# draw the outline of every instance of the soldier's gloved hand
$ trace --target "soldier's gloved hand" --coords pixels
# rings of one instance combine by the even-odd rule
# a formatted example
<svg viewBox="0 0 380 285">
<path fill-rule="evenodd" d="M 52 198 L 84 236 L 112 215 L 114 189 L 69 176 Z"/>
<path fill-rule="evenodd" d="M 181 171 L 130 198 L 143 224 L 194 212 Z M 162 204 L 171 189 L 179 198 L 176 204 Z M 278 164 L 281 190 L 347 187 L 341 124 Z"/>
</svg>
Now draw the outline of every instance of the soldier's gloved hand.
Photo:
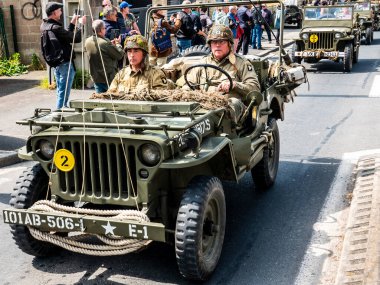
<svg viewBox="0 0 380 285">
<path fill-rule="evenodd" d="M 218 85 L 217 89 L 218 91 L 227 92 L 229 91 L 230 87 L 230 82 L 228 81 L 223 81 Z M 233 84 L 232 89 L 236 86 L 236 81 L 232 81 Z"/>
</svg>

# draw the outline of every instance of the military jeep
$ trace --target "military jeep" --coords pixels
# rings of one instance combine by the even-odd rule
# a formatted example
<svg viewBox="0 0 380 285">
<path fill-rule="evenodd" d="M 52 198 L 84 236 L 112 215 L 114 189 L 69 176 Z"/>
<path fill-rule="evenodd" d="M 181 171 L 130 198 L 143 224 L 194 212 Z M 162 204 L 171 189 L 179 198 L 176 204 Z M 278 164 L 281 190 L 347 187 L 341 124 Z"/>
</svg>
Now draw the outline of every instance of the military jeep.
<svg viewBox="0 0 380 285">
<path fill-rule="evenodd" d="M 252 175 L 256 188 L 262 191 L 269 189 L 275 182 L 279 164 L 280 146 L 280 135 L 276 120 L 284 120 L 284 105 L 293 99 L 293 89 L 305 81 L 306 73 L 301 65 L 283 62 L 283 49 L 277 63 L 254 57 L 249 57 L 259 77 L 262 92 L 253 93 L 246 110 L 238 122 L 232 121 L 226 106 L 207 109 L 198 102 L 192 101 L 132 101 L 91 99 L 70 101 L 70 108 L 61 110 L 35 109 L 34 115 L 17 123 L 30 127 L 31 133 L 26 144 L 19 152 L 20 158 L 37 162 L 22 174 L 16 184 L 10 200 L 11 208 L 3 211 L 4 222 L 11 224 L 11 231 L 18 247 L 26 253 L 36 256 L 45 256 L 57 253 L 59 248 L 90 255 L 110 255 L 123 254 L 146 247 L 152 240 L 174 244 L 179 272 L 186 278 L 194 280 L 206 280 L 216 268 L 222 249 L 226 223 L 226 207 L 222 180 L 239 182 L 247 172 Z M 190 65 L 181 76 L 185 77 L 189 69 L 202 63 L 202 57 L 183 57 L 183 66 Z M 228 5 L 228 3 L 210 4 L 210 6 Z M 159 7 L 166 10 L 174 7 Z M 214 66 L 202 66 L 208 69 Z"/>
<path fill-rule="evenodd" d="M 304 17 L 303 26 L 299 34 L 299 38 L 295 39 L 292 49 L 292 60 L 299 63 L 303 60 L 309 63 L 315 63 L 323 59 L 328 59 L 337 62 L 342 61 L 344 71 L 349 72 L 352 70 L 352 64 L 357 62 L 359 57 L 360 37 L 360 31 L 356 28 L 353 17 L 353 6 L 323 6 L 319 7 L 311 6 L 304 6 Z"/>
<path fill-rule="evenodd" d="M 370 2 L 356 2 L 354 5 L 354 11 L 356 24 L 358 25 L 360 30 L 361 38 L 365 43 L 366 45 L 370 45 L 373 40 L 374 21 L 374 17 Z"/>
</svg>

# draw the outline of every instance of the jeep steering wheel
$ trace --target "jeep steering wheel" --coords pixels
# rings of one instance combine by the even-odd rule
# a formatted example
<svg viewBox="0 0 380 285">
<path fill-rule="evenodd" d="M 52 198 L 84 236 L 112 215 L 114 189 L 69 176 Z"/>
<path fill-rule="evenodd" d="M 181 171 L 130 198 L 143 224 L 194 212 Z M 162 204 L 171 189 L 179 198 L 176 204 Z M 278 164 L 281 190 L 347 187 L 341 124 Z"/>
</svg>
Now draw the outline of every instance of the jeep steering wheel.
<svg viewBox="0 0 380 285">
<path fill-rule="evenodd" d="M 226 76 L 230 84 L 228 93 L 229 91 L 230 93 L 233 87 L 233 81 L 231 76 L 225 71 L 219 67 L 214 65 L 208 64 L 198 64 L 196 65 L 191 66 L 185 71 L 184 76 L 184 78 L 186 83 L 190 88 L 192 90 L 196 90 L 198 86 L 205 85 L 205 91 L 208 91 L 208 89 L 212 84 L 211 85 L 213 78 L 208 78 L 207 68 L 209 68 L 217 70 Z M 191 82 L 189 82 L 187 76 L 190 70 L 194 68 L 199 68 L 197 67 L 204 68 L 205 70 L 206 79 L 205 77 L 205 83 L 198 83 L 198 84 Z"/>
</svg>

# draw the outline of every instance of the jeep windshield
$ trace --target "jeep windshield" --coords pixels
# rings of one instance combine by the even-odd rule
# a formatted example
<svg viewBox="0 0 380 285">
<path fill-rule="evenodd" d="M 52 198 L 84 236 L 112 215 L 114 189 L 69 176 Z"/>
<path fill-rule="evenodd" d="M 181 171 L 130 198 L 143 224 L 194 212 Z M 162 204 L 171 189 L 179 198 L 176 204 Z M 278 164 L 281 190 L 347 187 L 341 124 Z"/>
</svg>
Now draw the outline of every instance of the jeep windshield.
<svg viewBox="0 0 380 285">
<path fill-rule="evenodd" d="M 353 9 L 352 5 L 347 7 L 305 7 L 305 20 L 343 20 L 352 19 L 353 15 Z"/>
<path fill-rule="evenodd" d="M 355 3 L 354 8 L 355 11 L 369 11 L 370 9 L 370 3 L 368 2 L 362 2 L 358 3 Z"/>
</svg>

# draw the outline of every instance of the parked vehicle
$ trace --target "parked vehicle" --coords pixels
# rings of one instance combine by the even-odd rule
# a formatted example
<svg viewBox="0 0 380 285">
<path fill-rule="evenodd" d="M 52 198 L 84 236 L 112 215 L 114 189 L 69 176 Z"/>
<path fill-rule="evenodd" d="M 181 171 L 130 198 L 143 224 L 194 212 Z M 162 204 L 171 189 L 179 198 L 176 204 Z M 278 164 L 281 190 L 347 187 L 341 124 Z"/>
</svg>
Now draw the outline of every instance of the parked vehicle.
<svg viewBox="0 0 380 285">
<path fill-rule="evenodd" d="M 288 5 L 290 6 L 286 6 L 285 19 L 285 24 L 296 24 L 297 28 L 301 28 L 302 24 L 302 11 L 298 6 L 294 5 Z"/>
</svg>

